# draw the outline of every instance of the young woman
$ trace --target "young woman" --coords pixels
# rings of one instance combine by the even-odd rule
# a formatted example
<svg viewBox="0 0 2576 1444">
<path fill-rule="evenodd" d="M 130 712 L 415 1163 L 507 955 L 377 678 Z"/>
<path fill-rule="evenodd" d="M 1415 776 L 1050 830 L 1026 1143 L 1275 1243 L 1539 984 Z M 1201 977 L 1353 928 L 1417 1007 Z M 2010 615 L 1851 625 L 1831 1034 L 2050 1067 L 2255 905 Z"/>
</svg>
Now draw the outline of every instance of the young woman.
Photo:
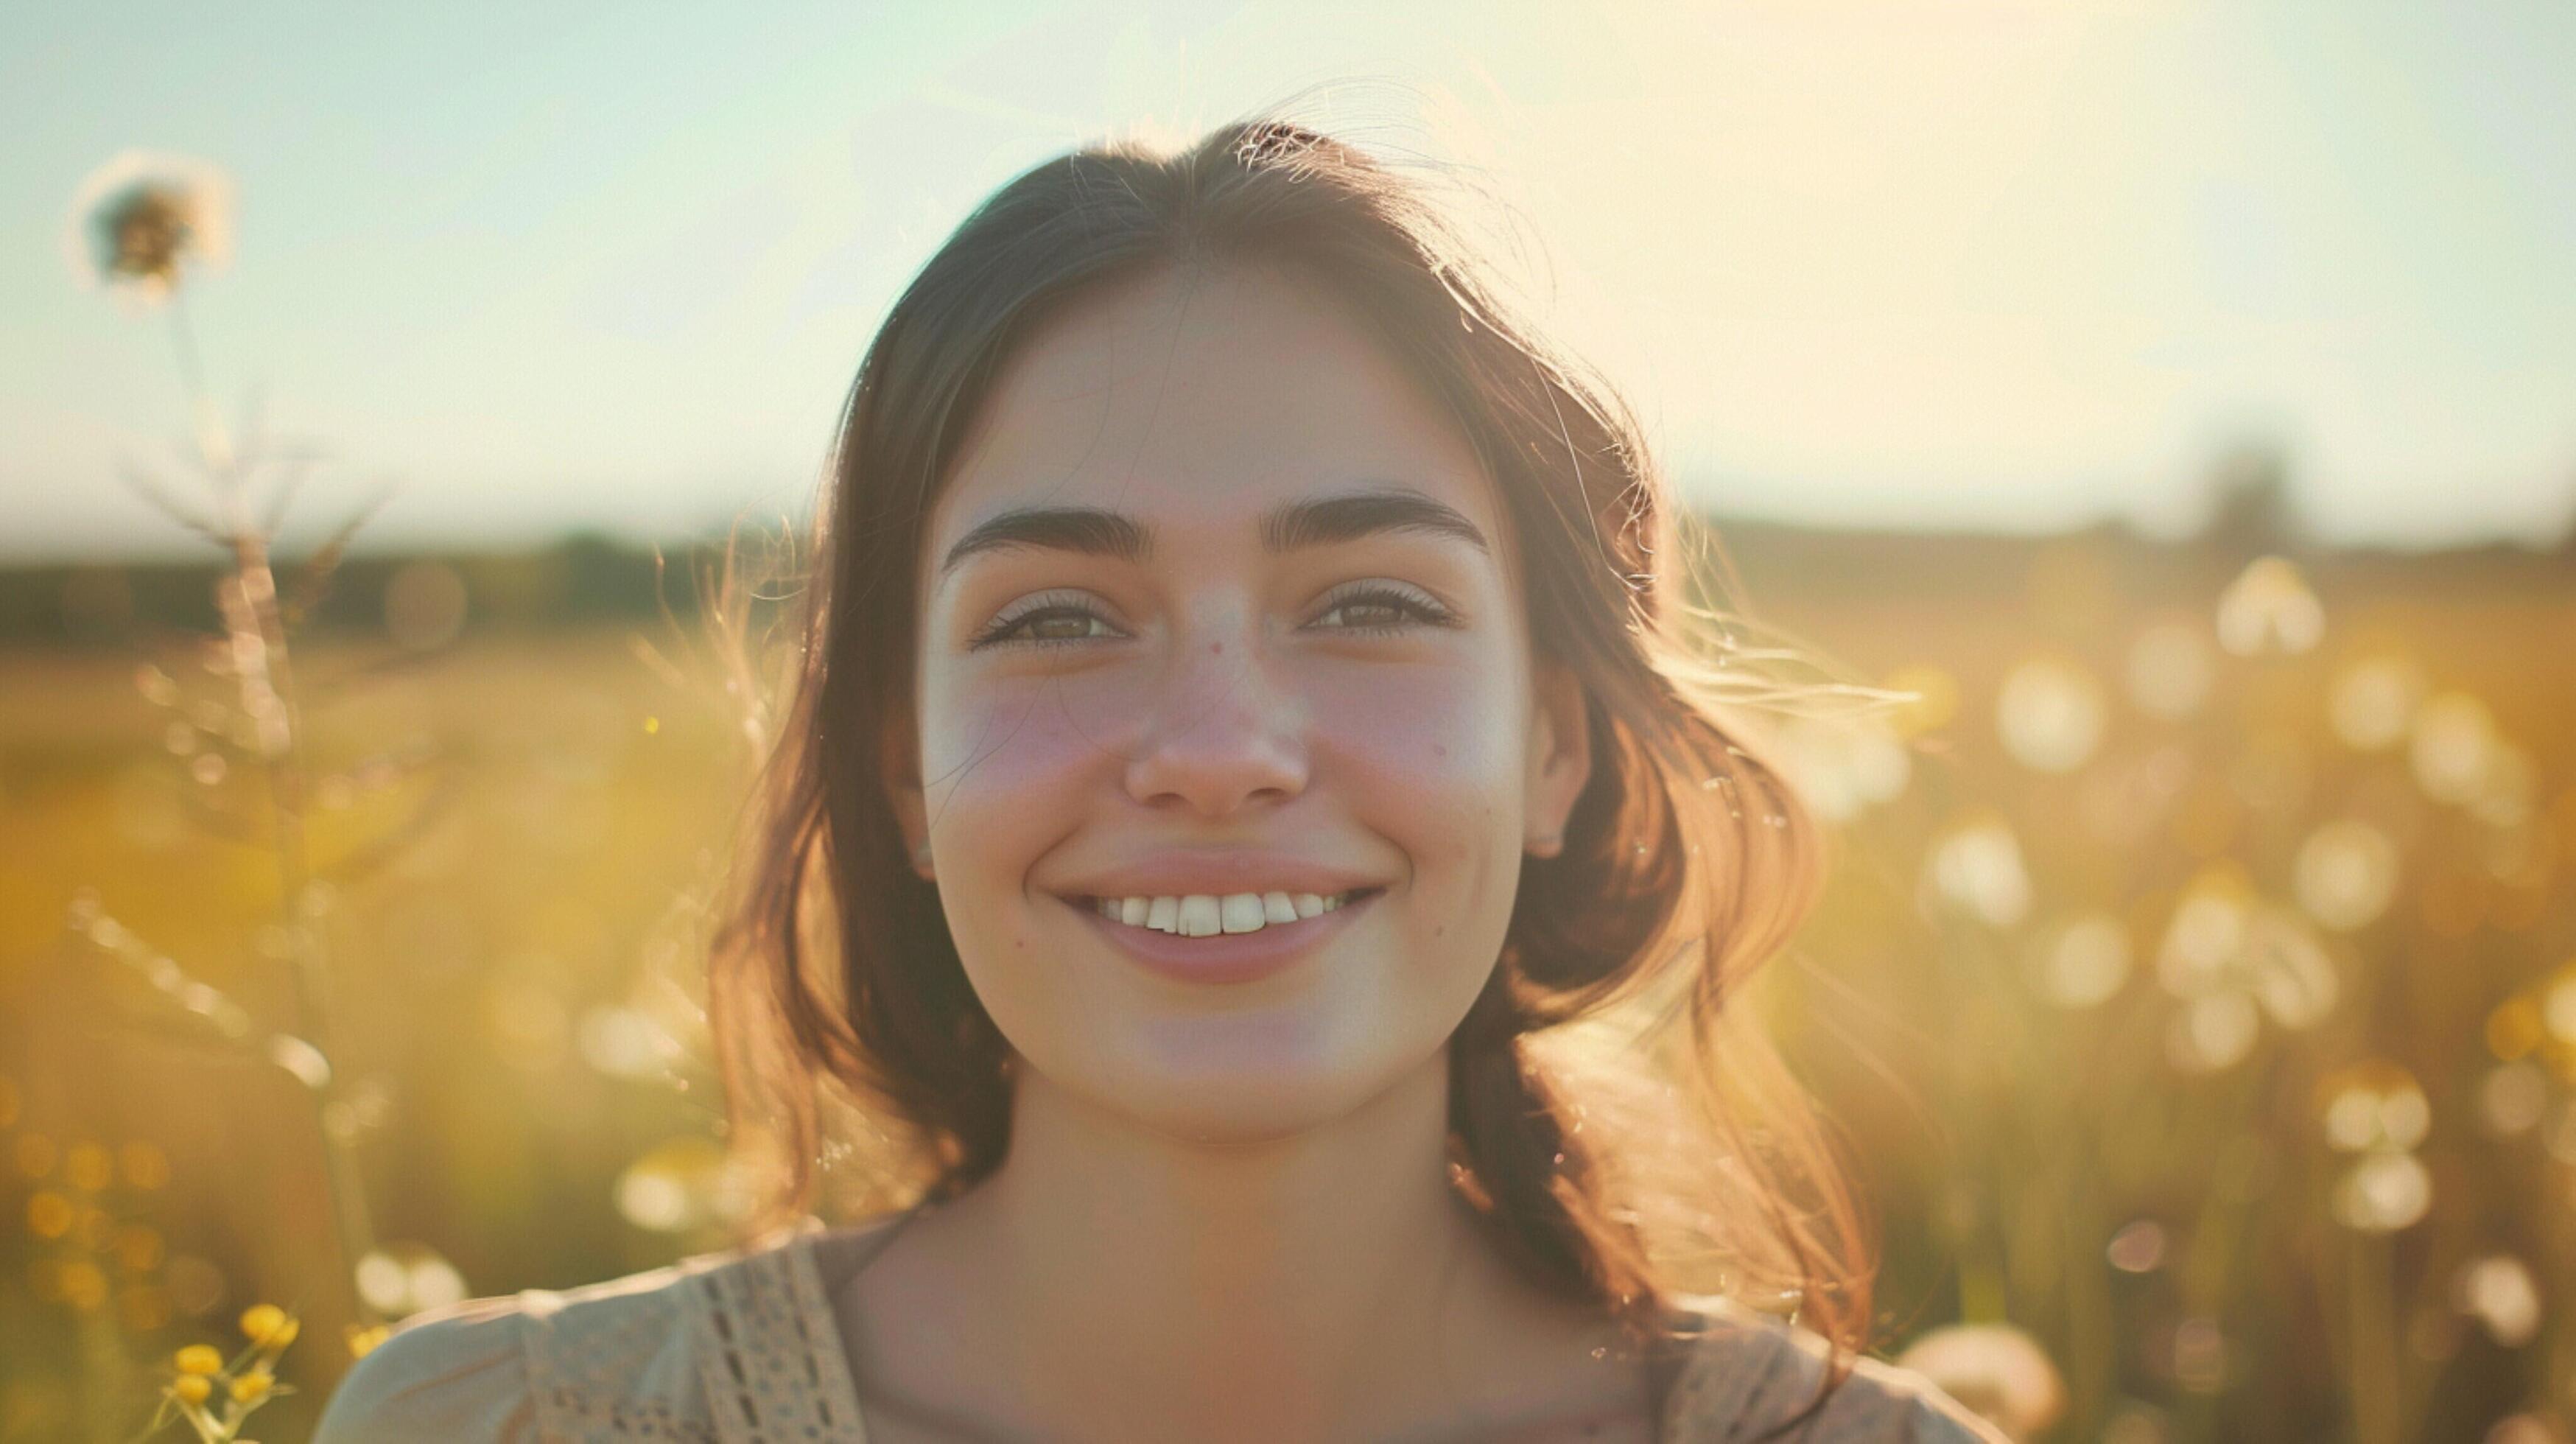
<svg viewBox="0 0 2576 1444">
<path fill-rule="evenodd" d="M 757 1244 L 599 1286 L 473 1302 L 410 1321 L 344 1381 L 322 1438 L 854 1440 L 1955 1440 L 1998 1437 L 1918 1379 L 1864 1359 L 1869 1272 L 1852 1203 L 1815 1126 L 1735 995 L 1807 905 L 1817 865 L 1810 823 L 1724 707 L 1725 673 L 1694 662 L 1672 505 L 1625 413 L 1504 310 L 1418 188 L 1353 148 L 1281 121 L 1232 125 L 1174 156 L 1114 147 L 1067 154 L 1006 185 L 955 232 L 896 304 L 858 371 L 817 531 L 803 664 L 742 906 L 718 946 L 709 993 L 739 1148 L 772 1164 Z M 813 1161 L 855 1148 L 886 1205 L 861 1222 L 819 1226 Z"/>
</svg>

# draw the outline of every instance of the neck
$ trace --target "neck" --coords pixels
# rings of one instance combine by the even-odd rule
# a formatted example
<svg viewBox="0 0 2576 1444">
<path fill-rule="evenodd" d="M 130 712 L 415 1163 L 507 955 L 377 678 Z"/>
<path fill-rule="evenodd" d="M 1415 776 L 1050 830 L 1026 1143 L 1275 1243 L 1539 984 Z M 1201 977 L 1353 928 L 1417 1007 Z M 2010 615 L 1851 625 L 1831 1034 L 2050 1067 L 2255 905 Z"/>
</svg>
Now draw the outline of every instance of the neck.
<svg viewBox="0 0 2576 1444">
<path fill-rule="evenodd" d="M 978 1330 L 1021 1412 L 1064 1437 L 1252 1437 L 1310 1438 L 1382 1433 L 1387 1425 L 1457 1406 L 1450 1389 L 1491 1367 L 1496 1334 L 1527 1335 L 1534 1320 L 1562 1325 L 1562 1315 L 1508 1275 L 1446 1180 L 1446 1057 L 1434 1056 L 1424 1068 L 1341 1120 L 1270 1141 L 1216 1145 L 1185 1142 L 1092 1107 L 1021 1070 L 1009 1159 L 986 1183 L 945 1207 L 950 1259 L 984 1303 Z"/>
</svg>

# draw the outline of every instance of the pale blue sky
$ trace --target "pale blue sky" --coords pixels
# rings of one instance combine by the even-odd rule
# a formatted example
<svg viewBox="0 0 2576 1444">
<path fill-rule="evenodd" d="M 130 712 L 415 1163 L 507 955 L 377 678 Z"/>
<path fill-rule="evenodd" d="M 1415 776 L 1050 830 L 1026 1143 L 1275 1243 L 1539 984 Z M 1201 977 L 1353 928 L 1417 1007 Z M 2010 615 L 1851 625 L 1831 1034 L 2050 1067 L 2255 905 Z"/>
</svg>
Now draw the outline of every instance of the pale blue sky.
<svg viewBox="0 0 2576 1444">
<path fill-rule="evenodd" d="M 125 147 L 187 152 L 229 168 L 242 201 L 236 260 L 192 289 L 193 314 L 219 391 L 265 387 L 271 417 L 347 458 L 312 487 L 289 534 L 314 532 L 381 474 L 405 488 L 369 531 L 377 546 L 533 537 L 574 524 L 658 537 L 703 532 L 742 510 L 802 513 L 854 362 L 894 292 L 974 200 L 1019 169 L 1078 140 L 1129 127 L 1181 132 L 1326 82 L 1371 82 L 1311 114 L 1478 166 L 1522 216 L 1543 257 L 1538 295 L 1572 340 L 1626 387 L 1692 495 L 1736 511 L 1827 522 L 2038 529 L 2109 515 L 2188 525 L 2211 450 L 2247 427 L 2291 444 L 2302 498 L 2330 536 L 2411 544 L 2563 532 L 2576 500 L 2576 6 L 2546 0 L 1767 0 L 1712 4 L 574 5 L 456 1 L 430 6 L 18 3 L 0 16 L 0 551 L 15 555 L 181 552 L 189 543 L 113 480 L 117 455 L 161 452 L 185 421 L 163 328 L 78 287 L 61 249 L 69 201 L 86 173 Z"/>
</svg>

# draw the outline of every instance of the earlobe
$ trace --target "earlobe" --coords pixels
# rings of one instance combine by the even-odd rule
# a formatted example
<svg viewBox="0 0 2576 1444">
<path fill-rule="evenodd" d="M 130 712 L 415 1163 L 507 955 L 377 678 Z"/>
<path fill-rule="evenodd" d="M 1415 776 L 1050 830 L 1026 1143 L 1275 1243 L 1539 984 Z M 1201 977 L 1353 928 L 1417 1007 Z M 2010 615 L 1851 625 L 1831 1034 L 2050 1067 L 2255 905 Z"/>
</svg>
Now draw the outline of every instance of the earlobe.
<svg viewBox="0 0 2576 1444">
<path fill-rule="evenodd" d="M 907 716 L 885 718 L 878 728 L 880 781 L 885 796 L 894 813 L 913 871 L 926 880 L 932 879 L 925 804 L 914 732 Z"/>
<path fill-rule="evenodd" d="M 1528 831 L 1524 850 L 1534 857 L 1551 858 L 1562 853 L 1566 824 L 1590 777 L 1591 753 L 1587 697 L 1578 677 L 1569 668 L 1547 663 L 1536 678 L 1536 705 L 1533 709 L 1529 793 L 1524 803 Z"/>
</svg>

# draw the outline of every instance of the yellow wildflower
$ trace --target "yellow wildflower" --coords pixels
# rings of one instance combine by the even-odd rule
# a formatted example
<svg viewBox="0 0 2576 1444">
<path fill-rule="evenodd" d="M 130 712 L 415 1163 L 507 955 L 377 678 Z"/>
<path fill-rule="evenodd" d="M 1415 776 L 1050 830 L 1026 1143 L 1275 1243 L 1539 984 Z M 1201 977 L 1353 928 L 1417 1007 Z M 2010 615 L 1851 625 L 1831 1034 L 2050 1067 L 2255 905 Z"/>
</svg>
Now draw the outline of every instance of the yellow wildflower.
<svg viewBox="0 0 2576 1444">
<path fill-rule="evenodd" d="M 121 1149 L 121 1162 L 127 1178 L 132 1185 L 141 1189 L 156 1189 L 168 1183 L 169 1167 L 166 1155 L 154 1144 L 140 1140 L 127 1142 Z"/>
<path fill-rule="evenodd" d="M 245 1310 L 239 1321 L 242 1332 L 255 1343 L 265 1344 L 288 1322 L 285 1313 L 278 1305 L 260 1302 Z"/>
<path fill-rule="evenodd" d="M 75 1217 L 73 1206 L 62 1194 L 49 1190 L 40 1190 L 30 1196 L 27 1206 L 28 1228 L 37 1236 L 43 1238 L 58 1238 L 69 1232 Z"/>
<path fill-rule="evenodd" d="M 390 1332 L 389 1327 L 381 1324 L 367 1326 L 347 1325 L 345 1336 L 352 1359 L 362 1358 L 383 1342 Z"/>
<path fill-rule="evenodd" d="M 172 1382 L 172 1393 L 188 1404 L 203 1404 L 211 1394 L 211 1380 L 202 1374 L 190 1373 L 181 1376 Z"/>
<path fill-rule="evenodd" d="M 65 1177 L 76 1187 L 86 1191 L 97 1192 L 106 1189 L 113 1180 L 112 1155 L 102 1146 L 94 1142 L 83 1142 L 72 1145 L 65 1153 Z"/>
<path fill-rule="evenodd" d="M 65 1300 L 77 1309 L 88 1310 L 97 1308 L 105 1302 L 108 1294 L 108 1284 L 105 1276 L 95 1265 L 83 1260 L 64 1265 L 59 1278 Z"/>
<path fill-rule="evenodd" d="M 174 1364 L 183 1375 L 208 1375 L 220 1372 L 223 1366 L 223 1355 L 211 1345 L 193 1344 L 177 1350 Z"/>
<path fill-rule="evenodd" d="M 252 1370 L 233 1380 L 229 1389 L 232 1399 L 238 1402 L 247 1403 L 265 1397 L 275 1384 L 274 1376 L 265 1370 Z"/>
</svg>

